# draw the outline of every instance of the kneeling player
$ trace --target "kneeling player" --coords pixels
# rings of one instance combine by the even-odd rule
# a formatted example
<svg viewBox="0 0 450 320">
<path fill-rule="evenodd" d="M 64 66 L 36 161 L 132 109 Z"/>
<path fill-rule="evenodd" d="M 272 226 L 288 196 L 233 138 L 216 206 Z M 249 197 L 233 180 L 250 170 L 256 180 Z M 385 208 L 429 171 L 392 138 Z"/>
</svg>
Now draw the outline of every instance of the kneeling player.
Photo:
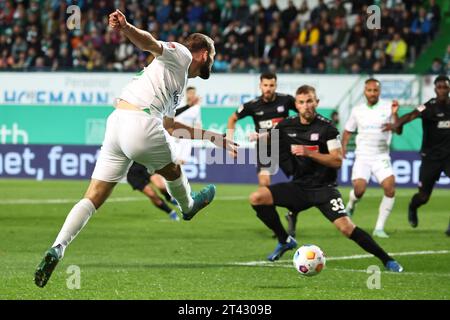
<svg viewBox="0 0 450 320">
<path fill-rule="evenodd" d="M 266 187 L 261 187 L 250 196 L 250 201 L 259 218 L 277 235 L 279 242 L 274 251 L 268 256 L 268 260 L 273 261 L 277 260 L 288 250 L 294 249 L 297 245 L 296 240 L 287 233 L 281 223 L 274 206 L 279 206 L 298 211 L 305 210 L 311 207 L 316 207 L 347 237 L 354 241 L 365 250 L 379 258 L 388 270 L 396 272 L 403 272 L 403 267 L 385 252 L 373 239 L 369 234 L 355 225 L 347 215 L 345 209 L 340 192 L 336 188 L 337 171 L 342 165 L 342 151 L 338 132 L 331 122 L 317 114 L 315 110 L 319 101 L 316 96 L 315 89 L 309 86 L 301 86 L 296 93 L 296 106 L 299 111 L 299 116 L 288 118 L 279 123 L 275 129 L 279 129 L 280 154 L 291 159 L 293 170 L 293 178 L 291 182 L 277 184 Z"/>
<path fill-rule="evenodd" d="M 171 197 L 166 190 L 164 181 L 162 177 L 156 174 L 152 175 L 148 172 L 146 167 L 138 163 L 134 162 L 133 163 L 129 170 L 127 175 L 127 179 L 128 183 L 132 186 L 133 190 L 139 190 L 149 198 L 155 206 L 168 214 L 171 220 L 179 221 L 180 219 L 175 210 L 172 210 L 163 199 L 161 199 L 149 183 L 152 182 L 160 191 L 164 196 L 166 200 L 172 202 Z"/>
</svg>

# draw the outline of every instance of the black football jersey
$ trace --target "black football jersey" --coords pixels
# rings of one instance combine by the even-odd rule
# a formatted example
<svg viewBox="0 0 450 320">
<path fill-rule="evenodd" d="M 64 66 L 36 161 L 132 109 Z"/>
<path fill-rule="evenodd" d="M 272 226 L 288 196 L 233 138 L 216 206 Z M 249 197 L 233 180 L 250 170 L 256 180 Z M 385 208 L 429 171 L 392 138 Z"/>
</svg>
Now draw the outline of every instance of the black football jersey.
<svg viewBox="0 0 450 320">
<path fill-rule="evenodd" d="M 292 110 L 298 113 L 298 112 L 295 106 L 295 99 L 290 95 L 275 93 L 276 97 L 274 101 L 268 102 L 263 101 L 261 96 L 240 106 L 236 112 L 237 118 L 241 119 L 248 116 L 252 117 L 254 122 L 256 131 L 263 129 L 271 129 L 278 123 L 289 116 L 289 110 Z"/>
<path fill-rule="evenodd" d="M 279 130 L 280 152 L 280 158 L 279 160 L 281 169 L 287 174 L 293 177 L 293 181 L 306 188 L 317 188 L 327 186 L 336 186 L 337 170 L 323 165 L 311 159 L 311 158 L 296 156 L 291 153 L 291 146 L 296 145 L 301 145 L 306 146 L 309 150 L 326 154 L 330 152 L 328 150 L 327 141 L 335 139 L 340 140 L 339 133 L 337 129 L 332 125 L 331 121 L 325 118 L 320 115 L 316 115 L 316 117 L 309 125 L 301 124 L 299 116 L 289 117 L 278 124 L 275 128 Z"/>
<path fill-rule="evenodd" d="M 422 156 L 432 159 L 439 160 L 447 158 L 450 156 L 450 103 L 439 102 L 436 98 L 431 99 L 423 105 L 416 108 L 420 112 L 420 116 L 422 120 L 423 134 L 422 145 L 421 150 Z"/>
</svg>

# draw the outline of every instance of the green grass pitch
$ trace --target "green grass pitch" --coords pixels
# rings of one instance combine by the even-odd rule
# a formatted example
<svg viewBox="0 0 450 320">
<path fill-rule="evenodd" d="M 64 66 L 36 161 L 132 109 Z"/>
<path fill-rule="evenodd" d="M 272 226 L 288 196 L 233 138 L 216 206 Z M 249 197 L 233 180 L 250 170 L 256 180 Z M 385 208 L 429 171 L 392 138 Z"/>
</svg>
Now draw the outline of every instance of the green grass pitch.
<svg viewBox="0 0 450 320">
<path fill-rule="evenodd" d="M 297 273 L 291 262 L 293 251 L 288 251 L 278 263 L 261 263 L 276 245 L 271 233 L 256 217 L 247 200 L 248 196 L 256 187 L 252 185 L 218 185 L 215 201 L 189 222 L 173 222 L 162 212 L 153 207 L 148 200 L 125 184 L 119 184 L 111 198 L 91 219 L 88 224 L 69 247 L 46 287 L 42 289 L 35 286 L 33 279 L 34 271 L 44 252 L 53 242 L 69 210 L 82 195 L 89 182 L 83 181 L 41 181 L 0 180 L 0 299 L 273 299 L 450 299 L 450 238 L 443 234 L 449 221 L 449 190 L 435 190 L 429 203 L 420 209 L 418 229 L 413 229 L 407 224 L 406 213 L 407 204 L 415 189 L 397 189 L 396 205 L 385 228 L 392 238 L 377 240 L 388 252 L 401 254 L 396 257 L 406 269 L 403 274 L 386 273 L 378 260 L 372 257 L 353 258 L 366 253 L 352 241 L 345 238 L 314 208 L 299 215 L 297 238 L 299 244 L 313 243 L 321 247 L 329 258 L 326 268 L 316 277 L 306 278 Z M 353 218 L 356 224 L 371 233 L 375 223 L 382 193 L 379 188 L 368 189 Z M 366 271 L 370 265 L 378 265 L 382 270 L 379 289 L 368 289 L 367 284 L 370 275 Z M 72 274 L 67 272 L 73 264 L 80 268 L 80 289 L 68 289 Z M 278 208 L 284 225 L 286 209 Z M 348 197 L 348 188 L 340 188 L 344 198 Z M 193 185 L 195 191 L 202 185 Z"/>
</svg>

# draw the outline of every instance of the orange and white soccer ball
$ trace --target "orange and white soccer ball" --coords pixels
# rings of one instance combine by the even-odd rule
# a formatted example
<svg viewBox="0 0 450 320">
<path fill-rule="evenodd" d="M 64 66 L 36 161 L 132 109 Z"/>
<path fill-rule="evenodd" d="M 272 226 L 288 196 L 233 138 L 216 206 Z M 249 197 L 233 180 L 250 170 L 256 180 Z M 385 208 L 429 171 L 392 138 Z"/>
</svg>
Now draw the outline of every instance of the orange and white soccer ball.
<svg viewBox="0 0 450 320">
<path fill-rule="evenodd" d="M 325 266 L 326 260 L 325 256 L 322 250 L 318 246 L 314 245 L 302 245 L 295 253 L 293 259 L 293 263 L 297 271 L 301 274 L 305 276 L 313 276 L 319 274 Z"/>
</svg>

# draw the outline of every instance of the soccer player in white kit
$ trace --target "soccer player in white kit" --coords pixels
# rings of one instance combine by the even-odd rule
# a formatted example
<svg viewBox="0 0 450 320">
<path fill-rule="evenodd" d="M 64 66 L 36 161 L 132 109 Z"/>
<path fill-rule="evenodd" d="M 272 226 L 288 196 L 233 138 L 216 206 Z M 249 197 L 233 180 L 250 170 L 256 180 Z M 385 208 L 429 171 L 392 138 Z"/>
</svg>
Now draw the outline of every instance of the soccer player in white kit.
<svg viewBox="0 0 450 320">
<path fill-rule="evenodd" d="M 370 178 L 373 175 L 384 190 L 384 195 L 379 208 L 379 213 L 375 228 L 373 232 L 374 236 L 385 238 L 389 237 L 384 230 L 385 223 L 394 205 L 395 199 L 395 177 L 393 172 L 389 153 L 392 134 L 391 132 L 383 132 L 383 126 L 387 123 L 394 123 L 398 118 L 397 113 L 398 109 L 398 105 L 397 101 L 389 102 L 380 100 L 380 82 L 375 79 L 368 79 L 365 83 L 364 94 L 367 102 L 356 106 L 352 109 L 351 114 L 346 123 L 342 140 L 343 154 L 345 155 L 347 145 L 353 133 L 357 130 L 356 142 L 355 159 L 352 172 L 352 178 L 353 188 L 350 192 L 349 201 L 346 208 L 347 213 L 351 216 L 354 212 L 356 203 L 361 199 L 364 194 Z"/>
<path fill-rule="evenodd" d="M 188 79 L 198 76 L 208 80 L 214 58 L 215 52 L 213 40 L 203 34 L 195 33 L 187 37 L 184 44 L 157 41 L 150 33 L 136 28 L 127 22 L 124 15 L 117 9 L 109 17 L 109 26 L 119 30 L 140 49 L 151 52 L 156 58 L 123 90 L 115 104 L 116 109 L 108 117 L 104 141 L 88 188 L 83 199 L 74 206 L 68 215 L 53 245 L 45 254 L 35 273 L 35 284 L 40 287 L 45 286 L 58 262 L 62 259 L 65 249 L 86 224 L 91 216 L 106 200 L 117 183 L 125 176 L 132 161 L 145 165 L 150 172 L 155 172 L 165 177 L 168 192 L 177 200 L 185 220 L 190 220 L 200 210 L 213 200 L 215 193 L 215 185 L 209 185 L 198 193 L 191 192 L 190 186 L 179 165 L 174 163 L 175 159 L 169 141 L 169 133 L 177 137 L 181 129 L 184 138 L 188 132 L 190 139 L 199 138 L 211 141 L 217 146 L 236 151 L 237 145 L 226 139 L 220 134 L 188 127 L 174 121 L 175 111 L 181 99 L 180 95 L 184 92 Z"/>
</svg>

